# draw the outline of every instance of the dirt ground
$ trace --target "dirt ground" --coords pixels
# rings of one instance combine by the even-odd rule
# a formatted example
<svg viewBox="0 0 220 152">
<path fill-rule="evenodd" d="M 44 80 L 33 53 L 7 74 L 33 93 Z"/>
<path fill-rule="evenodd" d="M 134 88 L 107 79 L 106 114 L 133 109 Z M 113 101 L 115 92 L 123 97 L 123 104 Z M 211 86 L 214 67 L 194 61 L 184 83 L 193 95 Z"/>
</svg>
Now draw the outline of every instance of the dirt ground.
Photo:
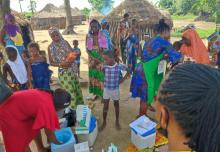
<svg viewBox="0 0 220 152">
<path fill-rule="evenodd" d="M 119 149 L 119 152 L 123 152 L 124 149 L 131 143 L 130 136 L 130 130 L 128 125 L 135 119 L 138 113 L 139 108 L 139 104 L 138 100 L 133 99 L 129 98 L 130 95 L 129 90 L 130 80 L 126 80 L 120 87 L 121 98 L 120 105 L 120 120 L 122 129 L 118 132 L 115 128 L 115 119 L 114 108 L 113 103 L 111 104 L 108 115 L 108 122 L 107 126 L 105 130 L 99 133 L 93 150 L 95 152 L 100 152 L 103 148 L 107 149 L 108 146 L 111 142 L 117 145 Z M 68 41 L 72 46 L 72 41 L 76 38 L 79 42 L 79 46 L 81 50 L 82 54 L 81 59 L 81 76 L 84 81 L 88 81 L 88 58 L 87 54 L 85 50 L 85 37 L 88 30 L 88 25 L 84 25 L 76 26 L 75 29 L 77 35 L 64 36 L 64 39 Z M 41 49 L 46 50 L 51 41 L 47 31 L 34 31 L 35 39 L 40 45 Z M 200 22 L 194 22 L 191 20 L 185 20 L 183 21 L 174 21 L 174 27 L 180 27 L 190 23 L 194 23 L 198 28 L 214 27 L 215 25 L 214 23 Z M 98 120 L 99 125 L 101 125 L 102 119 L 102 110 L 103 106 L 99 100 L 96 100 L 96 105 L 93 111 Z M 87 87 L 82 87 L 84 97 L 86 104 L 87 102 L 85 98 L 89 96 Z M 56 78 L 57 76 L 57 69 L 52 67 L 51 68 L 54 72 L 53 76 Z M 170 39 L 174 42 L 174 41 L 179 40 L 178 38 L 174 38 Z M 205 44 L 208 41 L 204 40 Z"/>
<path fill-rule="evenodd" d="M 137 100 L 131 99 L 129 99 L 129 88 L 130 80 L 126 80 L 121 86 L 120 116 L 121 128 L 123 128 L 119 131 L 116 131 L 115 126 L 115 116 L 113 103 L 109 104 L 111 105 L 109 110 L 108 117 L 108 121 L 107 127 L 103 131 L 99 133 L 93 150 L 95 152 L 101 152 L 102 148 L 103 148 L 107 149 L 108 145 L 112 143 L 116 144 L 119 148 L 119 152 L 122 152 L 130 143 L 130 130 L 128 125 L 135 119 L 138 113 L 139 104 Z M 79 34 L 76 35 L 66 36 L 63 37 L 71 44 L 72 44 L 72 40 L 77 39 L 79 42 L 79 46 L 82 52 L 81 61 L 81 77 L 82 77 L 84 81 L 88 81 L 88 62 L 88 58 L 87 54 L 85 50 L 85 36 L 88 30 L 88 25 L 83 25 L 75 27 L 75 31 Z M 40 45 L 42 51 L 43 50 L 47 50 L 47 48 L 51 41 L 47 31 L 34 31 L 35 39 Z M 98 124 L 101 125 L 102 119 L 102 105 L 100 100 L 96 100 L 96 105 L 93 111 L 94 115 L 96 116 L 98 120 Z M 89 95 L 87 87 L 82 87 L 84 98 L 86 103 L 87 103 L 86 99 Z M 57 78 L 57 68 L 50 67 L 54 72 L 53 76 Z"/>
</svg>

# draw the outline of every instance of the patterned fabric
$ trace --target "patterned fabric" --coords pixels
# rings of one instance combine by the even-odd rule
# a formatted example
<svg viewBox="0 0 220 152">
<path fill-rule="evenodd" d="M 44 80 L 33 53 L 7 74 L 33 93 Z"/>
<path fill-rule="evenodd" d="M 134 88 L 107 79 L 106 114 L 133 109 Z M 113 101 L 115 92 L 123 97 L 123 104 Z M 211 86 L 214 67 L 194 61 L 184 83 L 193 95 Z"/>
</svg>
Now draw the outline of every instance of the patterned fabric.
<svg viewBox="0 0 220 152">
<path fill-rule="evenodd" d="M 135 98 L 139 97 L 141 102 L 146 102 L 148 97 L 147 94 L 147 82 L 143 67 L 143 64 L 138 64 L 136 68 L 135 69 L 131 82 L 130 92 L 132 92 L 132 97 Z"/>
<path fill-rule="evenodd" d="M 34 88 L 46 89 L 50 89 L 50 72 L 48 67 L 50 66 L 45 62 L 34 62 L 36 63 L 32 63 L 31 67 L 32 73 L 33 82 Z"/>
<path fill-rule="evenodd" d="M 108 46 L 107 50 L 109 51 L 113 51 L 113 46 L 110 34 L 108 30 L 107 29 L 103 29 L 105 30 L 102 30 L 103 35 L 105 36 L 107 40 Z"/>
<path fill-rule="evenodd" d="M 157 74 L 157 70 L 159 62 L 163 55 L 167 53 L 169 56 L 169 61 L 173 64 L 177 63 L 181 58 L 182 56 L 181 54 L 177 52 L 173 49 L 171 44 L 166 40 L 160 37 L 161 36 L 156 36 L 156 37 L 150 40 L 146 45 L 142 55 L 142 61 L 138 65 L 135 70 L 134 74 L 132 78 L 130 90 L 131 92 L 133 97 L 138 97 L 143 101 L 148 102 L 148 104 L 152 104 L 153 100 L 153 96 L 155 96 L 159 87 L 161 80 L 161 76 Z"/>
<path fill-rule="evenodd" d="M 126 66 L 121 64 L 115 64 L 114 66 L 110 66 L 104 65 L 103 67 L 103 71 L 105 76 L 104 81 L 104 88 L 106 88 L 110 90 L 114 90 L 119 88 L 120 75 L 121 71 L 126 71 Z"/>
<path fill-rule="evenodd" d="M 70 99 L 72 100 L 71 105 L 72 108 L 76 108 L 77 105 L 82 104 L 83 104 L 83 98 L 82 93 L 79 82 L 78 78 L 75 73 L 77 72 L 78 68 L 76 64 L 74 62 L 71 67 L 72 68 L 64 69 L 60 68 L 58 73 L 59 79 L 59 81 L 63 89 L 67 90 L 71 95 L 72 98 Z M 53 32 L 55 32 L 59 33 L 60 37 L 60 42 L 58 43 L 52 42 L 49 48 L 51 51 L 51 55 L 54 61 L 57 63 L 65 62 L 66 58 L 68 54 L 71 50 L 70 46 L 69 46 L 67 41 L 64 40 L 61 34 L 57 28 L 54 27 L 50 29 L 49 32 L 50 36 Z"/>
<path fill-rule="evenodd" d="M 127 61 L 130 68 L 130 73 L 133 73 L 136 65 L 137 60 L 136 57 L 137 59 L 138 49 L 139 43 L 139 39 L 137 34 L 133 34 L 130 36 L 129 37 L 127 41 L 127 55 L 128 61 Z"/>
<path fill-rule="evenodd" d="M 80 54 L 81 52 L 80 48 L 72 48 L 72 51 Z M 80 64 L 80 56 L 78 56 L 75 60 L 76 65 L 77 64 Z"/>
<path fill-rule="evenodd" d="M 66 70 L 62 69 L 62 72 L 59 72 L 58 78 L 59 76 L 59 81 L 63 89 L 64 89 L 69 93 L 71 94 L 71 108 L 76 109 L 76 106 L 79 105 L 84 104 L 82 92 L 81 90 L 79 81 L 77 75 L 71 70 Z"/>
<path fill-rule="evenodd" d="M 102 97 L 103 95 L 103 89 L 104 75 L 101 69 L 102 68 L 102 64 L 104 61 L 104 60 L 101 56 L 101 54 L 99 50 L 95 50 L 95 49 L 89 52 L 89 83 L 89 93 L 94 94 L 94 95 Z M 96 61 L 98 60 L 99 62 Z"/>
<path fill-rule="evenodd" d="M 156 37 L 150 40 L 146 45 L 143 51 L 142 60 L 145 62 L 147 62 L 157 57 L 161 54 L 168 54 L 169 56 L 169 61 L 173 64 L 175 64 L 182 56 L 182 55 L 174 50 L 171 43 L 159 36 L 156 36 Z"/>
</svg>

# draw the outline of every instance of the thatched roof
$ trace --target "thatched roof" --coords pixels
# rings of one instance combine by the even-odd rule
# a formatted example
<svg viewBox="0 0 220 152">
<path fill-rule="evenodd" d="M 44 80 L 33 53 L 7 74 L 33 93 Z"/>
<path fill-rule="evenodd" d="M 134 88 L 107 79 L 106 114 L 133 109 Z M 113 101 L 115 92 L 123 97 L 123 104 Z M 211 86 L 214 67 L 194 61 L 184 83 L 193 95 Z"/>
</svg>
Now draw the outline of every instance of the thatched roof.
<svg viewBox="0 0 220 152">
<path fill-rule="evenodd" d="M 119 6 L 114 9 L 113 10 L 107 17 L 109 19 L 115 20 L 119 20 L 123 18 L 123 16 L 125 13 L 129 13 L 130 17 L 131 18 L 135 18 L 141 22 L 144 22 L 144 24 L 157 24 L 160 19 L 164 18 L 168 24 L 172 25 L 173 24 L 171 18 L 167 14 L 165 15 L 159 10 L 154 7 L 151 3 L 146 0 L 124 0 Z"/>
<path fill-rule="evenodd" d="M 56 7 L 55 5 L 51 4 L 47 4 L 42 10 L 36 13 L 33 17 L 34 18 L 52 18 L 65 17 L 66 15 L 65 11 L 65 7 L 64 6 Z M 72 15 L 73 16 L 80 16 L 82 15 L 81 11 L 77 8 L 73 8 L 71 9 Z"/>
<path fill-rule="evenodd" d="M 28 19 L 20 13 L 17 12 L 13 10 L 11 11 L 12 13 L 15 17 L 16 21 L 18 24 L 23 26 L 30 25 L 30 23 Z"/>
<path fill-rule="evenodd" d="M 92 19 L 96 19 L 100 21 L 100 20 L 104 18 L 104 15 L 103 15 L 99 12 L 96 10 L 92 10 L 90 13 L 90 17 L 89 15 L 90 21 Z"/>
</svg>

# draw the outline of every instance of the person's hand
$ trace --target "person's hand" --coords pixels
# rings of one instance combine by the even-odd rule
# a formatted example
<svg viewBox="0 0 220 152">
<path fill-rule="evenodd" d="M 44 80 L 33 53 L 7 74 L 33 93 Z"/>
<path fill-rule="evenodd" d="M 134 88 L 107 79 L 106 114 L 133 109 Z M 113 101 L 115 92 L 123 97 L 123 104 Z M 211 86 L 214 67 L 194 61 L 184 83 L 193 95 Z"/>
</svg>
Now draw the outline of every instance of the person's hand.
<svg viewBox="0 0 220 152">
<path fill-rule="evenodd" d="M 63 62 L 59 65 L 63 68 L 68 68 L 73 64 L 70 62 Z"/>
<path fill-rule="evenodd" d="M 167 60 L 169 57 L 169 55 L 168 54 L 164 54 L 163 59 Z"/>
</svg>

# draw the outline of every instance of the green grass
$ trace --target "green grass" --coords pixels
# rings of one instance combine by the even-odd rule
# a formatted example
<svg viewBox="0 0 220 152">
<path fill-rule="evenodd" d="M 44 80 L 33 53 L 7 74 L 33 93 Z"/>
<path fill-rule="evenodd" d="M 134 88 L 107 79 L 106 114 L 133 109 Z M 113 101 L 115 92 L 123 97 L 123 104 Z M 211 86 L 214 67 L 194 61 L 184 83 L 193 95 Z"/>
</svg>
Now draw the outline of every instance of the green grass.
<svg viewBox="0 0 220 152">
<path fill-rule="evenodd" d="M 171 16 L 172 20 L 186 20 L 190 19 L 194 20 L 197 16 L 196 16 L 192 14 L 188 14 L 184 16 L 177 15 L 173 15 Z"/>
<path fill-rule="evenodd" d="M 212 28 L 202 29 L 199 28 L 197 29 L 196 30 L 201 38 L 204 39 L 208 38 L 209 36 L 215 32 L 215 28 Z M 171 35 L 173 36 L 171 37 L 179 37 L 177 38 L 182 37 L 181 29 L 180 28 L 175 31 L 176 32 L 173 31 Z"/>
</svg>

